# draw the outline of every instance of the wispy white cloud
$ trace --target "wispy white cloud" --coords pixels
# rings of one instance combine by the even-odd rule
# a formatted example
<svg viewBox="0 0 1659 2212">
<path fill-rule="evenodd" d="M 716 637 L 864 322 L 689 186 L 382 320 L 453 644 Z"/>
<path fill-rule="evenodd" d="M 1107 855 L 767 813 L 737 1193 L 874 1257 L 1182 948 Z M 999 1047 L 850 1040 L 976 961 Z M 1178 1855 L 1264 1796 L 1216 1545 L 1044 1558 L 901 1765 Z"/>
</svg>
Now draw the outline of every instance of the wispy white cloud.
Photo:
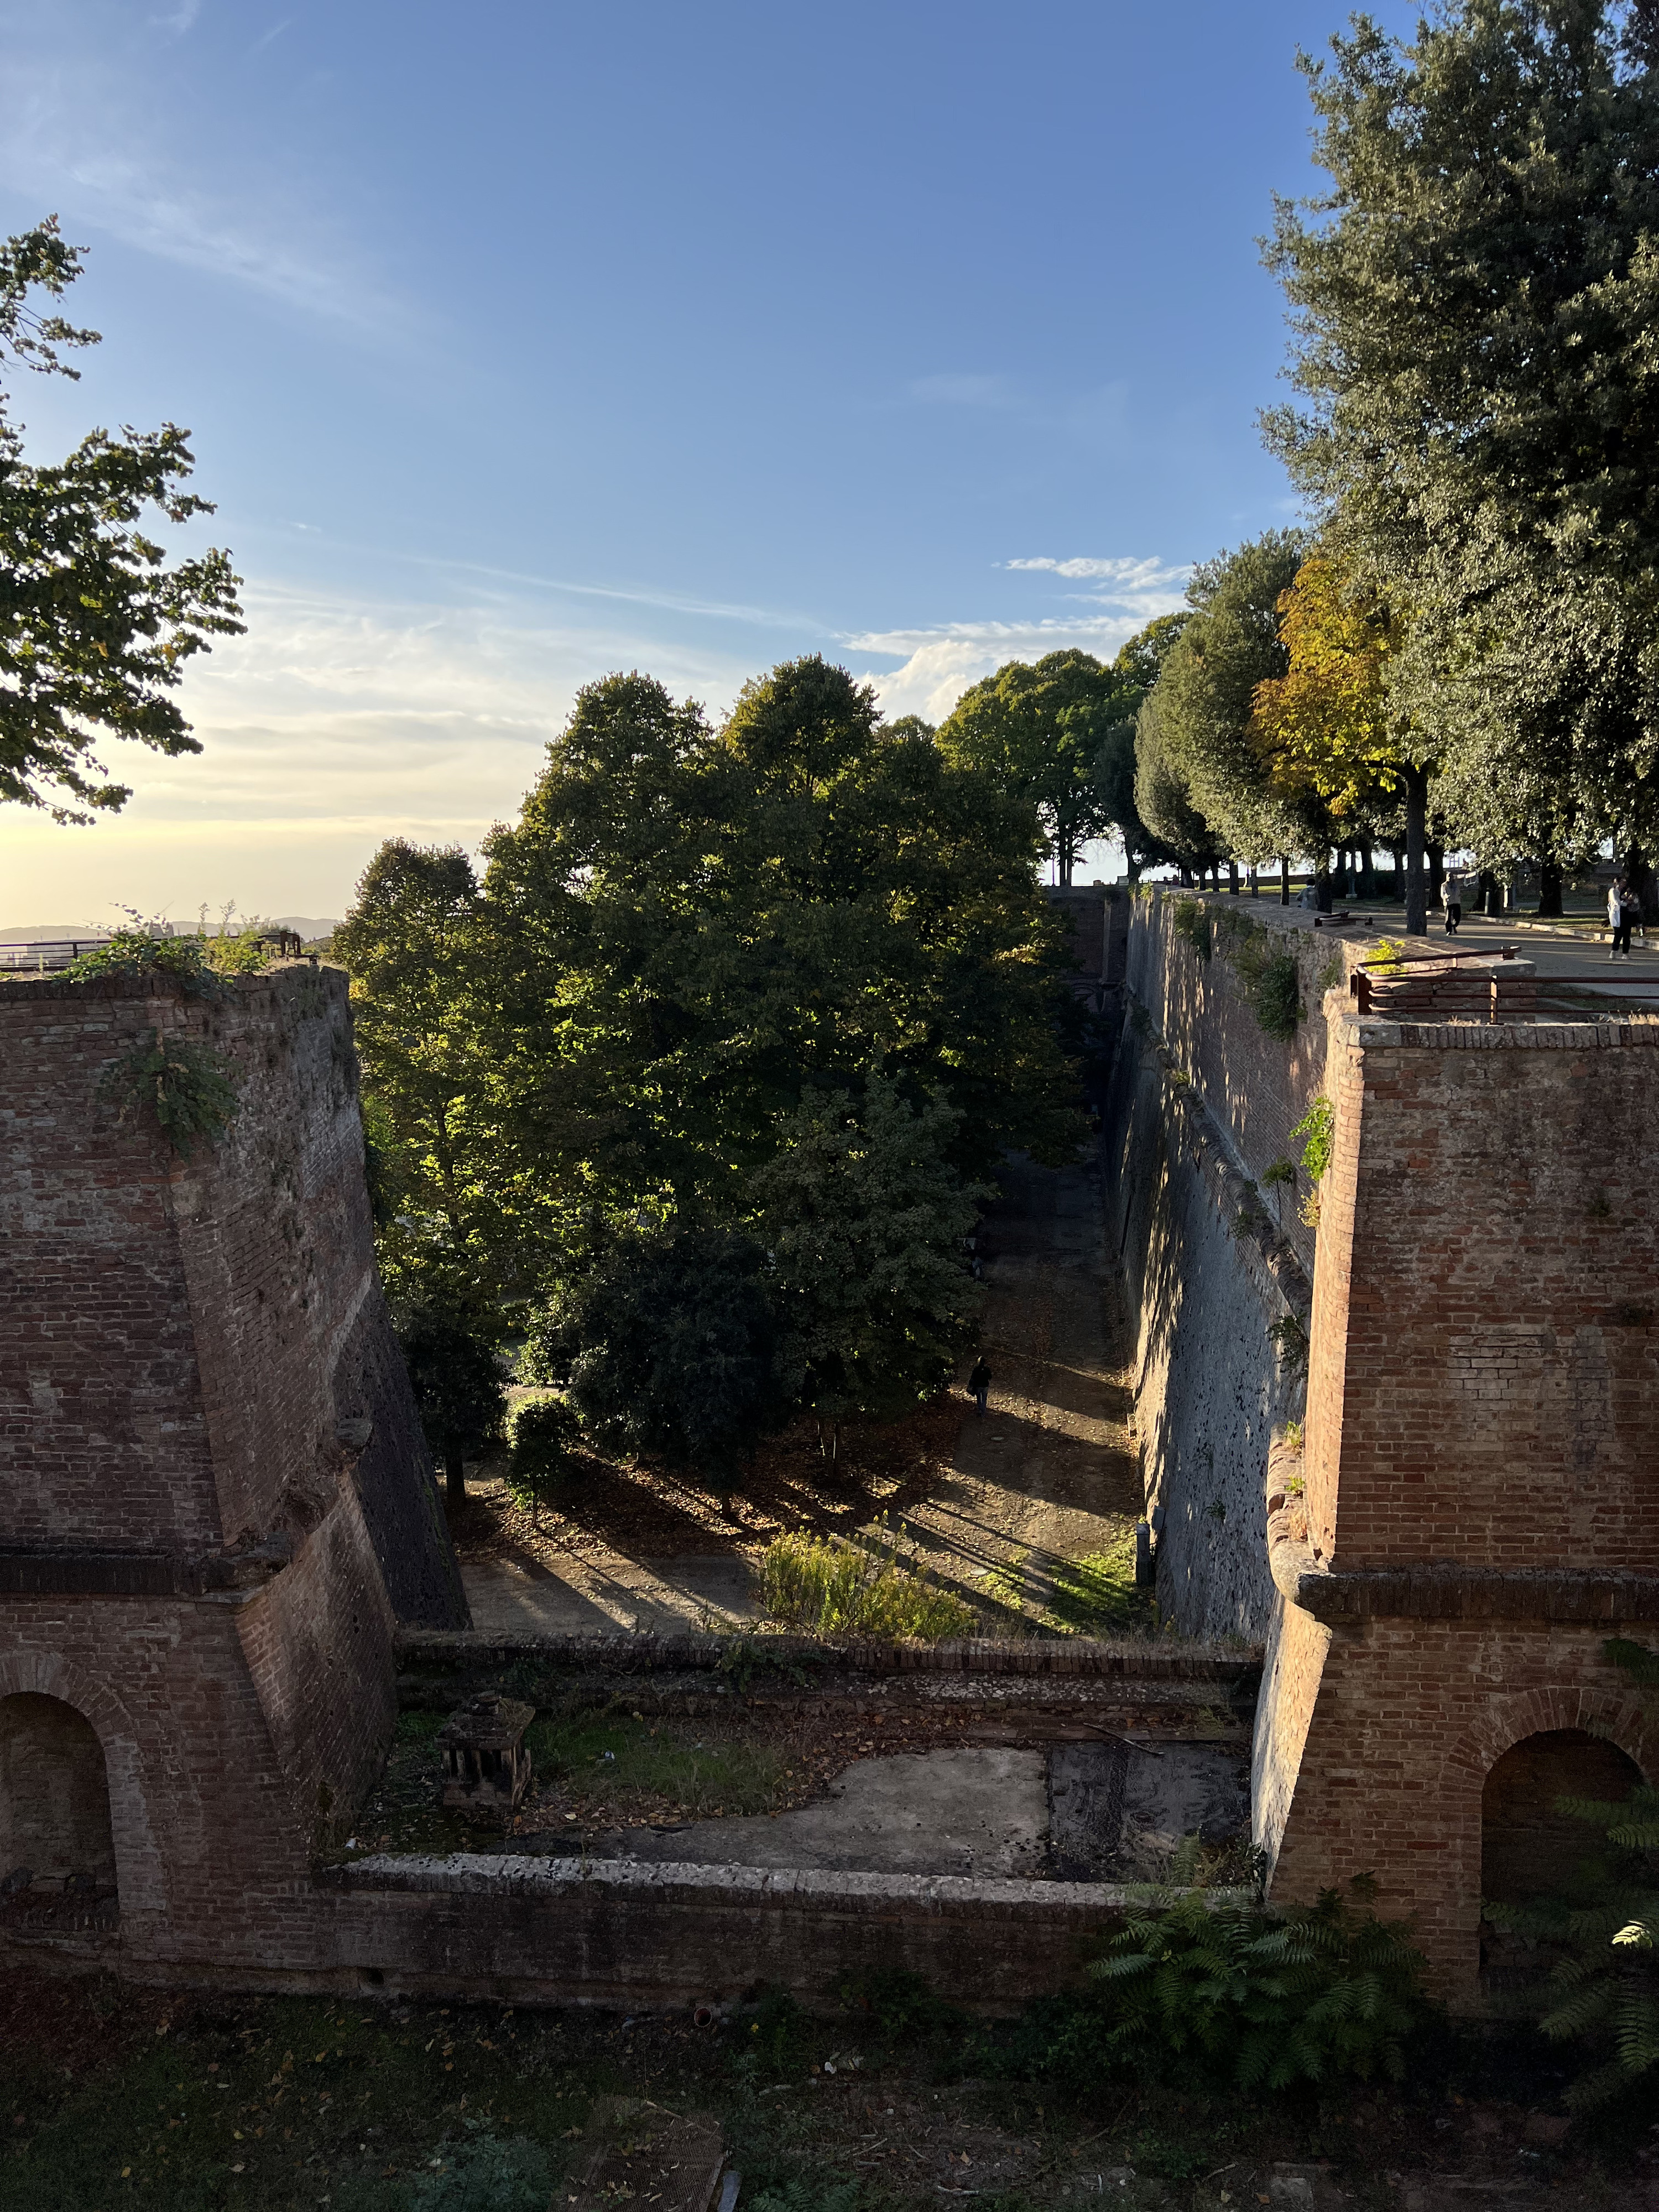
<svg viewBox="0 0 1659 2212">
<path fill-rule="evenodd" d="M 385 337 L 406 337 L 414 310 L 380 282 L 299 185 L 265 179 L 240 198 L 209 169 L 191 172 L 167 109 L 137 58 L 70 50 L 68 40 L 40 40 L 33 50 L 15 44 L 0 65 L 0 96 L 7 110 L 7 128 L 0 142 L 0 179 L 24 204 L 57 210 L 70 233 L 94 228 L 136 249 L 252 289 L 286 307 Z M 197 11 L 186 3 L 152 23 L 179 34 L 189 29 Z"/>
<path fill-rule="evenodd" d="M 176 35 L 183 35 L 192 27 L 201 14 L 203 0 L 180 0 L 180 4 L 167 12 L 149 18 L 152 26 L 172 33 Z"/>
<path fill-rule="evenodd" d="M 1147 592 L 1166 593 L 1175 586 L 1184 585 L 1190 568 L 1167 565 L 1159 559 L 1127 556 L 1054 558 L 1039 556 L 1011 559 L 1000 565 L 1009 570 L 1050 572 L 1069 580 L 1098 580 L 1113 583 L 1125 592 L 1137 594 Z"/>
<path fill-rule="evenodd" d="M 1048 572 L 1066 579 L 1097 581 L 1104 587 L 1098 592 L 1065 595 L 1100 610 L 1097 614 L 1068 614 L 1025 621 L 984 620 L 859 634 L 842 641 L 850 651 L 901 660 L 901 666 L 868 674 L 889 714 L 918 713 L 935 721 L 949 712 L 968 686 L 1009 660 L 1034 661 L 1050 653 L 1075 649 L 1109 658 L 1146 623 L 1184 604 L 1184 585 L 1190 570 L 1157 559 L 1130 556 L 1026 556 L 1000 563 L 1004 568 Z"/>
<path fill-rule="evenodd" d="M 678 696 L 700 697 L 718 716 L 753 672 L 749 660 L 672 643 L 625 625 L 548 621 L 544 605 L 503 600 L 487 607 L 342 601 L 337 595 L 255 586 L 245 591 L 249 632 L 191 663 L 180 697 L 204 751 L 168 760 L 121 744 L 104 748 L 106 765 L 136 790 L 124 813 L 75 832 L 14 808 L 0 822 L 0 866 L 8 925 L 48 918 L 106 919 L 111 900 L 179 916 L 234 897 L 245 911 L 338 914 L 372 853 L 389 836 L 475 848 L 495 821 L 514 817 L 580 685 L 607 669 L 648 666 Z"/>
</svg>

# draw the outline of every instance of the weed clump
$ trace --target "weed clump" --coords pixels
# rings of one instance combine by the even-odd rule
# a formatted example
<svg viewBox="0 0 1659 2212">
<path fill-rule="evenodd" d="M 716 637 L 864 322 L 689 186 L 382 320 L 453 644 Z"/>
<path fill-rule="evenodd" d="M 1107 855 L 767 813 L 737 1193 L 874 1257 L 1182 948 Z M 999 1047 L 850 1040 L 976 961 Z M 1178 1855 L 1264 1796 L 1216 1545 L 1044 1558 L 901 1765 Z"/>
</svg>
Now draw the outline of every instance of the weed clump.
<svg viewBox="0 0 1659 2212">
<path fill-rule="evenodd" d="M 761 1560 L 761 1595 L 768 1617 L 781 1625 L 821 1634 L 843 1634 L 934 1641 L 969 1633 L 977 1617 L 969 1601 L 939 1586 L 917 1565 L 914 1551 L 907 1560 L 891 1548 L 872 1554 L 845 1540 L 794 1532 L 774 1539 Z"/>
</svg>

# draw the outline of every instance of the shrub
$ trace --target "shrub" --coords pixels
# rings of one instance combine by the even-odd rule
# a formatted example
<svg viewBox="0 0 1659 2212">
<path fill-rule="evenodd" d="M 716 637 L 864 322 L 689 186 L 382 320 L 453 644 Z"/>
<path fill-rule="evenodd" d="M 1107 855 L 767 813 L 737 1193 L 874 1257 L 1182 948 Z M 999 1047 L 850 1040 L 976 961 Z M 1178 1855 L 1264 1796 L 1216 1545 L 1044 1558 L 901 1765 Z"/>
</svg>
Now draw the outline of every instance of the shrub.
<svg viewBox="0 0 1659 2212">
<path fill-rule="evenodd" d="M 538 1523 L 541 1509 L 568 1492 L 579 1469 L 580 1423 L 574 1409 L 562 1399 L 551 1395 L 520 1402 L 507 1417 L 506 1431 L 509 1449 L 506 1482 L 515 1500 L 531 1510 L 533 1520 Z"/>
<path fill-rule="evenodd" d="M 1291 1042 L 1304 1012 L 1300 995 L 1300 973 L 1294 954 L 1264 928 L 1246 927 L 1249 933 L 1230 946 L 1230 959 L 1243 984 L 1246 999 L 1262 1032 L 1281 1042 Z"/>
<path fill-rule="evenodd" d="M 1176 934 L 1188 943 L 1206 963 L 1212 957 L 1212 938 L 1211 921 L 1207 908 L 1196 899 L 1184 898 L 1176 901 L 1173 914 L 1173 927 Z"/>
<path fill-rule="evenodd" d="M 97 1085 L 100 1097 L 114 1107 L 120 1122 L 141 1113 L 149 1117 L 176 1154 L 188 1159 L 198 1139 L 213 1144 L 228 1126 L 239 1109 L 234 1073 L 229 1064 L 216 1051 L 189 1038 L 166 1035 L 159 1027 L 135 1043 L 105 1069 Z"/>
<path fill-rule="evenodd" d="M 1264 1171 L 1261 1179 L 1263 1185 L 1269 1187 L 1285 1185 L 1294 1187 L 1297 1178 L 1297 1170 L 1294 1164 L 1287 1158 L 1282 1158 L 1273 1162 Z"/>
<path fill-rule="evenodd" d="M 544 2212 L 552 2188 L 552 2166 L 545 2151 L 526 2136 L 501 2140 L 483 2132 L 443 2153 L 430 2171 L 416 2178 L 410 2194 L 410 2212 Z"/>
<path fill-rule="evenodd" d="M 82 981 L 114 977 L 145 981 L 168 981 L 179 985 L 187 994 L 212 1000 L 225 996 L 223 985 L 209 957 L 206 939 L 197 934 L 170 937 L 153 936 L 142 927 L 117 930 L 109 940 L 72 960 L 63 972 L 68 981 Z"/>
<path fill-rule="evenodd" d="M 1321 2082 L 1346 2076 L 1403 2078 L 1406 2042 L 1423 2020 L 1422 1961 L 1402 1924 L 1381 1922 L 1332 1889 L 1311 1906 L 1295 1908 L 1275 1919 L 1249 1909 L 1211 1911 L 1199 1894 L 1181 1898 L 1163 1912 L 1132 1918 L 1090 1971 L 1103 2003 L 1098 2039 L 1103 2063 L 1166 2070 L 1171 2059 L 1195 2065 L 1243 2088 L 1285 2088 L 1299 2080 Z M 1371 1886 L 1362 1881 L 1352 1886 L 1360 1904 L 1368 1905 Z"/>
<path fill-rule="evenodd" d="M 976 1619 L 972 1607 L 957 1594 L 943 1589 L 915 1565 L 915 1553 L 906 1561 L 890 1549 L 878 1557 L 842 1540 L 815 1538 L 803 1531 L 780 1536 L 768 1547 L 761 1562 L 761 1595 L 769 1617 L 781 1624 L 816 1632 L 938 1640 L 969 1632 Z"/>
<path fill-rule="evenodd" d="M 1322 1180 L 1329 1167 L 1334 1139 L 1334 1114 L 1330 1100 L 1322 1095 L 1316 1097 L 1305 1115 L 1291 1131 L 1291 1141 L 1302 1144 L 1302 1166 L 1310 1181 L 1316 1184 Z"/>
</svg>

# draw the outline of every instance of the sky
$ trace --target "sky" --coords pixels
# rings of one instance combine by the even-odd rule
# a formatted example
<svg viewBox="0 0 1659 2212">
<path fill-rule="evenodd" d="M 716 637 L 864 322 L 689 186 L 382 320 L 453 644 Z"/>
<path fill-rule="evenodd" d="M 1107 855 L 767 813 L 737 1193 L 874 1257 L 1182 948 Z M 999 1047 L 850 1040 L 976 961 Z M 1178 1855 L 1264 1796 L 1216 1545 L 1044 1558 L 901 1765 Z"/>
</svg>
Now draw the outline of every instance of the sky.
<svg viewBox="0 0 1659 2212">
<path fill-rule="evenodd" d="M 874 684 L 886 711 L 941 717 L 966 685 L 1004 662 L 1074 645 L 1104 655 L 1181 597 L 1189 564 L 1297 514 L 1255 419 L 1283 396 L 1283 304 L 1258 255 L 1274 196 L 1316 188 L 1298 49 L 1322 50 L 1345 13 L 1318 0 L 839 0 L 836 3 L 501 0 L 486 10 L 416 0 L 0 0 L 0 230 L 55 212 L 88 259 L 65 311 L 104 333 L 80 380 L 13 377 L 30 459 L 58 459 L 94 424 L 185 424 L 212 515 L 176 542 L 228 546 L 243 578 L 247 632 L 193 663 L 179 695 L 204 751 L 173 760 L 112 743 L 104 764 L 135 791 L 123 814 L 76 830 L 10 805 L 0 811 L 0 926 L 210 913 L 343 915 L 362 868 L 387 836 L 470 848 L 516 810 L 584 682 L 637 666 L 720 715 L 745 680 L 788 656 L 821 651 Z M 1384 25 L 1408 31 L 1414 11 L 1381 6 Z"/>
</svg>

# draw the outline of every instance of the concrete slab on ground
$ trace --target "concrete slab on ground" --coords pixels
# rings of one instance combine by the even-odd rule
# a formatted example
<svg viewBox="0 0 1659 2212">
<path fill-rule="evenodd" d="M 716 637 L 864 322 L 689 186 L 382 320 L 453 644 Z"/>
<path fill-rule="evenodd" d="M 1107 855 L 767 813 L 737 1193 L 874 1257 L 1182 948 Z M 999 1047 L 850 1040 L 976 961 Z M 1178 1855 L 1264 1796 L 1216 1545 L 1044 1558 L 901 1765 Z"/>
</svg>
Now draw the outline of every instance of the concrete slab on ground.
<svg viewBox="0 0 1659 2212">
<path fill-rule="evenodd" d="M 601 1850 L 652 1861 L 836 1870 L 1029 1878 L 1041 1874 L 1047 1849 L 1048 1816 L 1044 1755 L 1036 1750 L 952 1747 L 923 1753 L 904 1753 L 860 1761 L 848 1770 L 823 1801 L 783 1814 L 696 1821 L 677 1829 L 621 1832 L 600 1843 Z"/>
</svg>

